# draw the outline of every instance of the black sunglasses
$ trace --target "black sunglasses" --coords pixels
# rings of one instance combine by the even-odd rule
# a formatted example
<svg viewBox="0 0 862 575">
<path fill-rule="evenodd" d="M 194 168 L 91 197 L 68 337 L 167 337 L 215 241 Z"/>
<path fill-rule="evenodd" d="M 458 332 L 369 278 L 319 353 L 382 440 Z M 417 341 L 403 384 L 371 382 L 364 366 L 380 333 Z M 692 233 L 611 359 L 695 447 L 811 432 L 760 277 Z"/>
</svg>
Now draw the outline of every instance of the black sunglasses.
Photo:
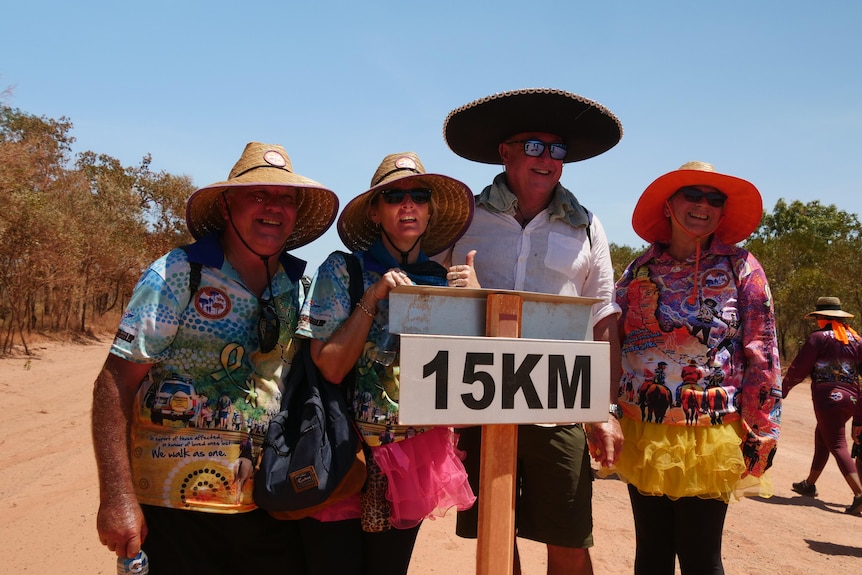
<svg viewBox="0 0 862 575">
<path fill-rule="evenodd" d="M 268 353 L 272 351 L 278 343 L 280 332 L 280 321 L 272 301 L 268 299 L 258 299 L 261 306 L 261 316 L 258 322 L 257 328 L 260 350 L 263 353 Z"/>
<path fill-rule="evenodd" d="M 400 204 L 404 200 L 405 196 L 409 196 L 412 202 L 416 204 L 424 204 L 429 202 L 431 197 L 431 189 L 423 188 L 408 189 L 410 190 L 395 189 L 382 191 L 380 195 L 385 203 L 390 204 Z"/>
<path fill-rule="evenodd" d="M 726 195 L 720 192 L 704 192 L 698 188 L 692 187 L 684 187 L 679 189 L 677 193 L 681 193 L 686 200 L 693 203 L 698 203 L 705 197 L 709 205 L 713 207 L 723 207 L 725 204 L 727 199 Z"/>
<path fill-rule="evenodd" d="M 518 140 L 505 142 L 506 144 L 523 143 L 525 155 L 532 157 L 539 157 L 543 154 L 546 147 L 549 147 L 549 153 L 551 158 L 555 160 L 562 160 L 566 157 L 568 148 L 566 144 L 562 143 L 554 143 L 548 144 L 540 140 L 532 139 L 526 140 Z"/>
</svg>

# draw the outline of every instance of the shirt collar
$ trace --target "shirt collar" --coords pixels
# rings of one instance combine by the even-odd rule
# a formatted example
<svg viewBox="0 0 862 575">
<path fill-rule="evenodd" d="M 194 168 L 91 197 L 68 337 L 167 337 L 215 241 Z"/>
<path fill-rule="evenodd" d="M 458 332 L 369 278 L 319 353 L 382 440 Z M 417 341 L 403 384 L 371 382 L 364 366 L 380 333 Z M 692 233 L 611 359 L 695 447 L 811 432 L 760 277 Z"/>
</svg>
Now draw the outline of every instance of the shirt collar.
<svg viewBox="0 0 862 575">
<path fill-rule="evenodd" d="M 573 194 L 558 182 L 554 189 L 552 199 L 548 207 L 549 221 L 560 220 L 576 228 L 582 228 L 589 225 L 589 219 L 586 209 L 581 206 Z M 484 207 L 492 212 L 505 213 L 514 216 L 516 209 L 517 197 L 508 187 L 505 171 L 495 177 L 491 185 L 485 187 L 476 199 L 476 204 Z"/>
</svg>

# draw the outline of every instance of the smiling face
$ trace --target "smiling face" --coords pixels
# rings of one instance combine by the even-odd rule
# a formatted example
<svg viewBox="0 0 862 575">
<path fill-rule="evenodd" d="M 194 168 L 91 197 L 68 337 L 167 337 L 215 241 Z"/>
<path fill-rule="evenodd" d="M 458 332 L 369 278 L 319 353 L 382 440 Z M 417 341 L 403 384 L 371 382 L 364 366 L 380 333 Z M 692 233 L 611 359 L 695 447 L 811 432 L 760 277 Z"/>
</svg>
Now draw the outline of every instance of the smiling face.
<svg viewBox="0 0 862 575">
<path fill-rule="evenodd" d="M 391 204 L 384 201 L 379 193 L 372 202 L 368 211 L 368 216 L 374 223 L 379 224 L 395 247 L 401 250 L 409 250 L 425 232 L 432 214 L 432 202 L 416 203 L 409 194 L 405 194 L 400 203 Z M 399 180 L 394 182 L 387 188 L 393 190 L 408 190 L 416 188 L 418 184 L 413 180 Z"/>
<path fill-rule="evenodd" d="M 267 255 L 276 254 L 281 250 L 294 228 L 297 212 L 297 190 L 293 188 L 273 187 L 263 186 L 259 187 L 228 190 L 222 197 L 221 204 L 222 214 L 226 222 L 232 219 L 233 225 L 228 224 L 225 228 L 225 237 L 227 241 L 242 244 L 243 239 L 258 254 Z M 226 201 L 230 210 L 224 206 Z M 242 240 L 236 237 L 237 232 Z"/>
<path fill-rule="evenodd" d="M 687 236 L 704 237 L 710 236 L 718 226 L 720 222 L 725 209 L 723 205 L 718 207 L 711 205 L 706 194 L 721 193 L 717 189 L 707 186 L 698 185 L 686 187 L 699 190 L 704 193 L 700 198 L 694 201 L 688 198 L 680 191 L 673 194 L 668 200 L 666 208 L 668 217 L 673 214 L 671 218 L 672 238 L 682 233 Z"/>
<path fill-rule="evenodd" d="M 542 132 L 522 132 L 507 138 L 506 142 L 499 144 L 499 152 L 505 168 L 507 180 L 510 189 L 521 199 L 539 199 L 548 197 L 562 176 L 563 160 L 551 159 L 549 145 L 555 143 L 564 143 L 562 138 L 553 134 Z M 538 140 L 545 143 L 545 148 L 539 157 L 526 156 L 523 140 Z"/>
</svg>

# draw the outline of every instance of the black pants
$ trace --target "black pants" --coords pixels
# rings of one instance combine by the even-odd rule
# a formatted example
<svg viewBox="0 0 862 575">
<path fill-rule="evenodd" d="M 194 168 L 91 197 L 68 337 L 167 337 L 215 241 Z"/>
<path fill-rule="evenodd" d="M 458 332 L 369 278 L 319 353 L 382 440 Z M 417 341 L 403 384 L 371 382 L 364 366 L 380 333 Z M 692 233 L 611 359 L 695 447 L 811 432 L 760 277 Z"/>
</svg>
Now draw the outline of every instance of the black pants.
<svg viewBox="0 0 862 575">
<path fill-rule="evenodd" d="M 408 529 L 391 529 L 377 533 L 367 533 L 362 530 L 359 519 L 330 522 L 322 522 L 308 518 L 299 521 L 306 561 L 308 568 L 308 575 L 406 575 L 416 539 L 421 525 Z"/>
<path fill-rule="evenodd" d="M 628 485 L 634 518 L 636 538 L 635 575 L 674 575 L 675 557 L 679 559 L 680 570 L 683 575 L 724 575 L 721 557 L 722 536 L 727 506 L 722 500 L 687 497 L 674 501 L 664 496 L 643 496 L 635 487 Z"/>
</svg>

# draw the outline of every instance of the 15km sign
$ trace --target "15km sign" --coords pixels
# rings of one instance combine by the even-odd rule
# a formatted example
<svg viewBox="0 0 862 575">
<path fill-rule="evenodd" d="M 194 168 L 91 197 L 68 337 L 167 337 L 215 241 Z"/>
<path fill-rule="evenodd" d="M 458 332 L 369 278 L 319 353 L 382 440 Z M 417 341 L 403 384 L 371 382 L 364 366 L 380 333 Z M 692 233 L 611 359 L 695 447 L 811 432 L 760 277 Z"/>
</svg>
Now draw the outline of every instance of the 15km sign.
<svg viewBox="0 0 862 575">
<path fill-rule="evenodd" d="M 607 421 L 610 383 L 609 346 L 607 342 L 401 334 L 399 423 L 403 425 L 469 425 L 590 422 Z"/>
</svg>

